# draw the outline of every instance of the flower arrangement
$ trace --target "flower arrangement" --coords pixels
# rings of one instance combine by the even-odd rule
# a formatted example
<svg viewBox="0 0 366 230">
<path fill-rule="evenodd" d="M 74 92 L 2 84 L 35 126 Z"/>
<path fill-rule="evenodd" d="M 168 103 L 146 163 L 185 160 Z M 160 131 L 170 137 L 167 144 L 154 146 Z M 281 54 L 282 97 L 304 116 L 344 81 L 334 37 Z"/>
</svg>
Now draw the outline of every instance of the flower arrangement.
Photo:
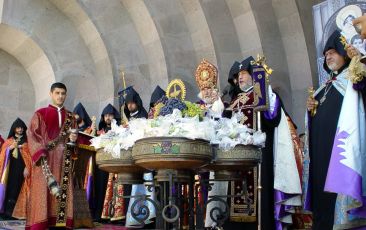
<svg viewBox="0 0 366 230">
<path fill-rule="evenodd" d="M 121 149 L 127 149 L 133 146 L 136 141 L 142 138 L 151 137 L 183 137 L 191 139 L 201 139 L 209 141 L 212 144 L 217 144 L 220 149 L 227 150 L 231 149 L 240 144 L 249 145 L 263 146 L 266 138 L 265 133 L 253 130 L 242 124 L 238 123 L 239 117 L 234 116 L 230 119 L 226 118 L 222 118 L 218 120 L 212 119 L 205 117 L 200 120 L 197 115 L 193 117 L 185 116 L 179 109 L 173 109 L 172 113 L 164 116 L 159 116 L 155 119 L 146 119 L 144 118 L 131 120 L 128 127 L 122 127 L 117 125 L 116 120 L 112 124 L 112 129 L 107 133 L 92 139 L 92 145 L 97 149 L 103 148 L 106 152 L 110 152 L 114 158 L 119 158 Z"/>
</svg>

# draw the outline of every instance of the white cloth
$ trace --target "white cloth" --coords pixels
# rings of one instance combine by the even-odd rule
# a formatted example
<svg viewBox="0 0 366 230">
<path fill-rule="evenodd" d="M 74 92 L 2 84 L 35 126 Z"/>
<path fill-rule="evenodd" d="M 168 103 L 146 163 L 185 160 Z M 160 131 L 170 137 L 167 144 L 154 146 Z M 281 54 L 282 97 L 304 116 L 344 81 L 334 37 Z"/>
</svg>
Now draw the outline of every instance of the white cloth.
<svg viewBox="0 0 366 230">
<path fill-rule="evenodd" d="M 208 193 L 208 199 L 210 199 L 210 196 L 221 195 L 227 195 L 228 191 L 228 182 L 226 181 L 215 181 L 213 184 L 212 188 Z M 207 228 L 211 227 L 215 227 L 215 222 L 211 219 L 210 214 L 211 210 L 216 207 L 222 210 L 225 210 L 225 204 L 224 204 L 221 202 L 213 201 L 208 204 L 206 208 L 206 214 L 205 227 Z M 214 179 L 214 172 L 210 172 L 210 179 Z M 214 214 L 215 215 L 218 213 Z"/>
<path fill-rule="evenodd" d="M 273 92 L 271 87 L 269 84 L 268 88 L 269 104 L 269 112 L 272 114 L 273 113 L 275 108 L 277 95 L 274 93 Z"/>
<path fill-rule="evenodd" d="M 286 116 L 283 110 L 281 108 L 281 120 L 279 126 L 275 129 L 274 150 L 274 188 L 285 193 L 292 194 L 301 194 L 301 185 L 295 158 L 294 153 L 294 149 L 291 135 L 290 130 Z"/>
<path fill-rule="evenodd" d="M 156 197 L 155 191 L 149 192 L 146 188 L 144 184 L 133 184 L 132 187 L 131 196 L 146 195 L 148 195 L 150 199 L 156 201 Z M 129 202 L 128 210 L 126 216 L 126 227 L 140 226 L 141 224 L 132 217 L 131 212 L 131 208 L 133 203 L 135 202 L 136 198 L 131 198 Z M 147 206 L 150 212 L 149 217 L 145 220 L 145 224 L 147 224 L 151 223 L 151 219 L 155 217 L 156 217 L 156 211 L 154 206 L 151 202 L 145 201 L 147 202 L 142 202 L 137 204 L 135 207 L 135 212 L 143 205 Z M 152 173 L 144 173 L 144 180 L 152 181 L 153 177 Z"/>
<path fill-rule="evenodd" d="M 283 110 L 281 108 L 281 119 L 280 123 L 276 129 L 275 127 L 274 150 L 274 189 L 289 194 L 297 194 L 299 195 L 290 198 L 290 199 L 279 202 L 283 205 L 301 206 L 301 198 L 302 190 L 298 170 L 294 153 L 294 149 L 291 135 L 290 130 L 286 116 Z M 292 223 L 292 219 L 290 214 L 281 218 L 281 222 Z"/>
<path fill-rule="evenodd" d="M 225 108 L 223 103 L 220 97 L 219 96 L 218 100 L 217 100 L 213 103 L 211 108 L 212 114 L 212 116 L 217 117 L 221 117 L 222 114 Z"/>
</svg>

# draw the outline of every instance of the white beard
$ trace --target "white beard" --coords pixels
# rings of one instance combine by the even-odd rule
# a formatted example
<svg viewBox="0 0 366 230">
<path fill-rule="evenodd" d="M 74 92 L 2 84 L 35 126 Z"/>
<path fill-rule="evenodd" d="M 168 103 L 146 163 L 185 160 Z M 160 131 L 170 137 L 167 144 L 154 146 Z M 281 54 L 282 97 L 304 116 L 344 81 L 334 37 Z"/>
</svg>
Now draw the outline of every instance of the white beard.
<svg viewBox="0 0 366 230">
<path fill-rule="evenodd" d="M 329 63 L 331 64 L 327 65 L 328 67 L 331 71 L 335 71 L 339 69 L 337 64 L 335 63 Z"/>
<path fill-rule="evenodd" d="M 212 104 L 213 102 L 214 101 L 210 98 L 209 97 L 201 99 L 207 104 Z"/>
<path fill-rule="evenodd" d="M 251 85 L 247 85 L 249 84 L 245 85 L 239 88 L 244 92 L 247 92 L 248 90 L 249 89 L 253 86 Z"/>
</svg>

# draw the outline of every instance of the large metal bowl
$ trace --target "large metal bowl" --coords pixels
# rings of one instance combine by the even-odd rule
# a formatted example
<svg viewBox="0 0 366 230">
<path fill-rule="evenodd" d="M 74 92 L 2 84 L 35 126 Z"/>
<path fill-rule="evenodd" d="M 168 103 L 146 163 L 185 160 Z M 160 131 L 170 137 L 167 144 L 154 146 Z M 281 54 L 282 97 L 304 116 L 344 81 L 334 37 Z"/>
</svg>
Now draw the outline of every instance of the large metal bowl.
<svg viewBox="0 0 366 230">
<path fill-rule="evenodd" d="M 193 140 L 185 138 L 173 137 L 152 137 L 150 138 L 144 138 L 137 141 L 136 142 L 132 149 L 132 156 L 136 164 L 144 168 L 151 170 L 169 169 L 186 170 L 195 169 L 203 166 L 209 163 L 212 158 L 212 149 L 208 141 L 200 140 Z"/>
<path fill-rule="evenodd" d="M 213 158 L 212 162 L 203 168 L 206 169 L 215 171 L 219 171 L 223 170 L 230 171 L 244 170 L 244 169 L 256 167 L 261 160 L 262 154 L 260 148 L 252 145 L 236 145 L 233 149 L 226 151 L 220 149 L 216 146 L 212 146 Z"/>
<path fill-rule="evenodd" d="M 123 183 L 130 184 L 141 183 L 143 178 L 143 172 L 147 170 L 139 166 L 134 164 L 134 160 L 132 158 L 132 152 L 131 148 L 127 150 L 121 150 L 120 158 L 114 158 L 110 153 L 106 152 L 102 149 L 97 151 L 96 158 L 96 163 L 99 168 L 110 173 L 114 173 L 118 174 L 118 178 L 122 179 Z"/>
</svg>

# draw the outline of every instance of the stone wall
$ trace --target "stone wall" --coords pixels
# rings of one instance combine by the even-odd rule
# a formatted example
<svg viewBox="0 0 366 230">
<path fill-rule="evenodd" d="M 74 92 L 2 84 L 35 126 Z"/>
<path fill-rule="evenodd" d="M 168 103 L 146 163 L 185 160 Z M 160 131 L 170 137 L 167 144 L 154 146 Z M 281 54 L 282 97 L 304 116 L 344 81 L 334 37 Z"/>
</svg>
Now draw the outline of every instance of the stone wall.
<svg viewBox="0 0 366 230">
<path fill-rule="evenodd" d="M 22 65 L 13 57 L 6 52 L 0 50 L 0 99 L 0 133 L 4 139 L 7 137 L 10 127 L 13 121 L 18 117 L 21 118 L 28 126 L 28 122 L 34 111 L 35 106 L 35 94 L 34 87 L 29 76 Z"/>
</svg>

